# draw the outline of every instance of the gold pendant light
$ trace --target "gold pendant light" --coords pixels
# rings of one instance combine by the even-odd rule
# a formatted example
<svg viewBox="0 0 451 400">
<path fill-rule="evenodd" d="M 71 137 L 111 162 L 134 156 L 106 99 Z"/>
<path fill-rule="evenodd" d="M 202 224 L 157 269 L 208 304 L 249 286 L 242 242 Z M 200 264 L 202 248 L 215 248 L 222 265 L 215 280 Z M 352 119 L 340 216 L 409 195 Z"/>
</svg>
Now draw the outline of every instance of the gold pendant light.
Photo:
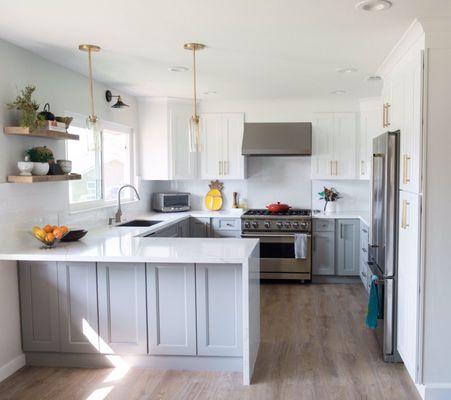
<svg viewBox="0 0 451 400">
<path fill-rule="evenodd" d="M 201 152 L 202 150 L 200 140 L 200 119 L 197 113 L 197 88 L 196 65 L 196 52 L 205 48 L 205 45 L 198 43 L 184 43 L 184 49 L 192 51 L 193 55 L 193 89 L 194 112 L 189 121 L 189 129 L 190 151 L 193 152 Z"/>
<path fill-rule="evenodd" d="M 84 51 L 88 53 L 89 73 L 89 86 L 90 108 L 90 114 L 87 120 L 87 125 L 90 130 L 96 127 L 98 120 L 95 114 L 94 103 L 93 89 L 92 66 L 92 52 L 98 52 L 102 49 L 99 46 L 90 44 L 79 44 L 79 50 Z"/>
</svg>

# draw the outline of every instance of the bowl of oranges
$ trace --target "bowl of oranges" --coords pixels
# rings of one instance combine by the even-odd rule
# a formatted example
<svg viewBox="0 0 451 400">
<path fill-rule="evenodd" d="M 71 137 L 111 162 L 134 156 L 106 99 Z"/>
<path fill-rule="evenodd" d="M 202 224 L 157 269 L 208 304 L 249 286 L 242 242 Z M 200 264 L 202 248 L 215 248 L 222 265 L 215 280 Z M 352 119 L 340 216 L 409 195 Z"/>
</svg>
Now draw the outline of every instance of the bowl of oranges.
<svg viewBox="0 0 451 400">
<path fill-rule="evenodd" d="M 47 224 L 42 228 L 38 226 L 33 227 L 32 232 L 33 236 L 41 242 L 44 248 L 52 248 L 59 241 L 65 236 L 69 233 L 69 229 L 65 225 L 60 226 L 52 225 Z"/>
</svg>

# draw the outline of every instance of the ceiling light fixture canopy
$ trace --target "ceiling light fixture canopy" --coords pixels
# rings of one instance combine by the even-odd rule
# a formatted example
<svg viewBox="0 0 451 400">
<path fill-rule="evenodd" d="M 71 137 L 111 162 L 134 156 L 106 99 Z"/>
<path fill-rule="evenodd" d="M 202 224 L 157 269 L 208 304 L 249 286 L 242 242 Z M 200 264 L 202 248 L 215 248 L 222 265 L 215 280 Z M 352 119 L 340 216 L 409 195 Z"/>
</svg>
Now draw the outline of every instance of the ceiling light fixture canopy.
<svg viewBox="0 0 451 400">
<path fill-rule="evenodd" d="M 391 1 L 387 0 L 364 0 L 356 4 L 356 8 L 359 8 L 365 11 L 372 12 L 376 12 L 385 10 L 391 8 L 393 4 Z"/>
<path fill-rule="evenodd" d="M 349 74 L 354 73 L 358 71 L 357 68 L 351 67 L 349 68 L 343 68 L 337 69 L 337 72 L 340 73 L 345 74 Z"/>
<path fill-rule="evenodd" d="M 92 66 L 92 52 L 98 52 L 102 49 L 99 46 L 90 44 L 79 44 L 79 50 L 83 51 L 88 53 L 89 79 L 89 86 L 90 108 L 90 114 L 87 121 L 88 128 L 92 128 L 96 126 L 97 122 L 97 116 L 95 115 L 94 102 L 93 89 Z"/>
<path fill-rule="evenodd" d="M 196 56 L 196 52 L 204 49 L 206 45 L 198 43 L 187 43 L 183 46 L 185 50 L 192 51 L 193 57 L 193 106 L 194 112 L 189 121 L 189 129 L 190 151 L 193 152 L 201 152 L 202 150 L 200 142 L 200 118 L 197 112 L 197 95 Z"/>
<path fill-rule="evenodd" d="M 336 95 L 343 95 L 347 92 L 343 90 L 334 90 L 336 91 L 332 91 L 331 94 Z"/>
<path fill-rule="evenodd" d="M 117 102 L 113 105 L 112 104 L 111 108 L 120 109 L 128 108 L 130 106 L 129 105 L 123 102 L 120 95 L 113 95 L 111 91 L 109 90 L 108 89 L 105 93 L 105 97 L 107 101 L 107 102 L 111 102 L 113 98 L 117 98 Z"/>
</svg>

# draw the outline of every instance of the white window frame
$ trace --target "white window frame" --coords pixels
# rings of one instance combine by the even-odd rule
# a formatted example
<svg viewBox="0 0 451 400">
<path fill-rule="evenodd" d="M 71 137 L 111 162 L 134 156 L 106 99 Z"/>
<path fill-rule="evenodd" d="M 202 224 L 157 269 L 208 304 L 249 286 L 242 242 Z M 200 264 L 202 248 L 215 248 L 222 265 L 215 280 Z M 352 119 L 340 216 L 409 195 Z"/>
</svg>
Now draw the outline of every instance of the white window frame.
<svg viewBox="0 0 451 400">
<path fill-rule="evenodd" d="M 136 174 L 136 161 L 135 157 L 136 139 L 133 129 L 126 125 L 100 119 L 98 119 L 100 127 L 100 149 L 98 150 L 100 153 L 100 173 L 101 199 L 77 203 L 70 203 L 70 198 L 68 198 L 70 212 L 74 213 L 109 207 L 116 205 L 117 201 L 112 199 L 108 201 L 104 199 L 105 192 L 104 179 L 103 156 L 103 130 L 105 129 L 119 132 L 129 134 L 130 162 L 130 183 L 136 187 L 138 183 L 138 178 Z M 66 111 L 64 114 L 73 118 L 72 125 L 81 128 L 86 127 L 86 121 L 88 117 L 84 115 Z M 123 198 L 121 203 L 124 204 L 137 202 L 138 200 L 133 197 L 133 194 L 131 198 Z M 65 156 L 67 159 L 68 153 L 68 144 L 66 140 L 65 151 Z"/>
</svg>

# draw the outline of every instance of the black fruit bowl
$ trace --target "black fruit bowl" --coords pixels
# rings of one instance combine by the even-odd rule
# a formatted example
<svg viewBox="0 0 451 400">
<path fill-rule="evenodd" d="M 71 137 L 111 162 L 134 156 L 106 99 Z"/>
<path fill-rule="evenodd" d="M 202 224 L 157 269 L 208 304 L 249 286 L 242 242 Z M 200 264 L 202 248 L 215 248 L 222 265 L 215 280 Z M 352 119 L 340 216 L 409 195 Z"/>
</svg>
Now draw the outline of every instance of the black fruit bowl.
<svg viewBox="0 0 451 400">
<path fill-rule="evenodd" d="M 83 230 L 70 230 L 61 240 L 61 242 L 71 242 L 76 241 L 84 237 L 88 232 L 89 231 Z"/>
</svg>

